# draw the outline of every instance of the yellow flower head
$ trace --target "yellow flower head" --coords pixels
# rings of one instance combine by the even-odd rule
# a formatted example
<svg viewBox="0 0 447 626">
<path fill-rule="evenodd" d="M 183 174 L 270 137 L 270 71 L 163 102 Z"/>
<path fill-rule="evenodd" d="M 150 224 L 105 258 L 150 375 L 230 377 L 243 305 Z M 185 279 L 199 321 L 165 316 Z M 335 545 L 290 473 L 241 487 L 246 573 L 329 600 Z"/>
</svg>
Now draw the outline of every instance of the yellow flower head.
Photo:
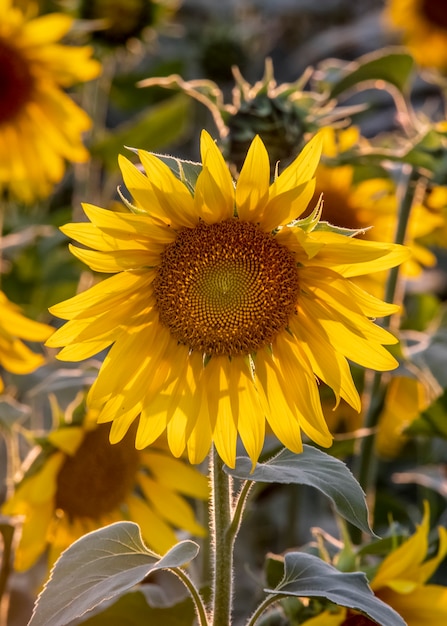
<svg viewBox="0 0 447 626">
<path fill-rule="evenodd" d="M 5 190 L 13 197 L 27 203 L 50 194 L 54 184 L 62 179 L 65 168 L 65 161 L 82 162 L 88 160 L 88 153 L 82 142 L 82 135 L 90 126 L 90 119 L 63 90 L 77 82 L 90 80 L 99 74 L 100 64 L 91 58 L 92 48 L 61 45 L 59 41 L 70 30 L 73 20 L 67 15 L 53 13 L 33 19 L 12 4 L 12 0 L 0 0 L 0 81 L 1 87 L 0 110 L 0 194 Z"/>
<path fill-rule="evenodd" d="M 146 544 L 161 555 L 177 542 L 174 529 L 180 529 L 201 537 L 206 531 L 196 520 L 193 509 L 185 497 L 204 499 L 208 498 L 208 485 L 206 477 L 184 462 L 174 458 L 161 446 L 142 451 L 136 450 L 131 432 L 116 446 L 109 445 L 109 425 L 97 425 L 86 415 L 82 425 L 63 424 L 49 433 L 41 453 L 2 508 L 4 514 L 23 517 L 23 528 L 15 559 L 16 571 L 28 570 L 47 549 L 50 568 L 62 551 L 82 535 L 113 522 L 129 519 L 139 524 Z"/>
<path fill-rule="evenodd" d="M 50 326 L 28 319 L 22 314 L 19 307 L 8 300 L 5 294 L 0 290 L 0 367 L 14 374 L 27 374 L 32 372 L 44 363 L 43 355 L 32 352 L 21 340 L 36 341 L 45 341 L 54 330 Z M 3 381 L 0 375 L 0 393 L 4 387 Z"/>
<path fill-rule="evenodd" d="M 314 193 L 314 176 L 321 150 L 321 137 L 317 135 L 271 185 L 268 153 L 258 136 L 253 140 L 236 185 L 216 144 L 204 130 L 201 139 L 202 168 L 193 192 L 156 156 L 140 149 L 138 154 L 146 174 L 122 156 L 120 163 L 125 183 L 134 200 L 134 213 L 116 213 L 89 205 L 83 207 L 91 223 L 67 224 L 62 230 L 85 247 L 72 247 L 72 252 L 96 271 L 113 273 L 107 280 L 51 309 L 55 315 L 69 320 L 47 343 L 54 347 L 66 346 L 58 356 L 64 360 L 82 360 L 112 345 L 89 395 L 89 405 L 100 411 L 99 422 L 112 421 L 111 442 L 119 441 L 138 416 L 136 447 L 145 448 L 166 430 L 171 452 L 179 457 L 187 447 L 191 463 L 203 461 L 213 441 L 223 461 L 234 468 L 238 434 L 254 464 L 264 444 L 265 418 L 280 441 L 294 452 L 302 451 L 302 431 L 319 445 L 330 446 L 332 439 L 323 417 L 316 376 L 359 411 L 360 400 L 347 361 L 384 371 L 396 367 L 396 361 L 383 346 L 397 340 L 369 318 L 391 314 L 399 308 L 375 299 L 352 283 L 351 277 L 388 268 L 408 258 L 405 247 L 359 240 L 319 228 L 318 218 L 297 222 Z"/>
<path fill-rule="evenodd" d="M 423 67 L 437 68 L 443 70 L 447 70 L 447 14 L 444 2 L 439 0 L 389 0 L 384 15 L 391 25 L 402 31 L 403 40 L 418 63 Z"/>
<path fill-rule="evenodd" d="M 425 504 L 424 518 L 414 534 L 383 560 L 370 584 L 376 596 L 399 613 L 409 626 L 438 626 L 447 622 L 447 587 L 427 583 L 447 554 L 447 530 L 439 526 L 439 547 L 437 555 L 426 560 L 429 544 L 428 540 L 430 529 L 428 504 Z M 307 626 L 374 626 L 374 621 L 341 607 L 339 612 L 325 612 L 305 622 Z"/>
<path fill-rule="evenodd" d="M 324 201 L 322 215 L 322 219 L 338 226 L 365 231 L 358 236 L 367 240 L 393 241 L 397 222 L 399 206 L 396 184 L 388 178 L 370 178 L 359 182 L 355 182 L 355 169 L 351 164 L 334 166 L 320 164 L 317 173 L 316 197 L 323 193 Z M 411 258 L 402 265 L 402 273 L 408 278 L 419 277 L 423 266 L 435 266 L 436 258 L 430 250 L 417 241 L 435 231 L 443 224 L 442 217 L 420 204 L 415 204 L 412 208 L 406 234 L 406 244 L 411 251 Z M 353 126 L 348 129 L 336 132 L 331 128 L 324 128 L 323 155 L 333 159 L 365 141 L 361 136 L 357 127 Z"/>
</svg>

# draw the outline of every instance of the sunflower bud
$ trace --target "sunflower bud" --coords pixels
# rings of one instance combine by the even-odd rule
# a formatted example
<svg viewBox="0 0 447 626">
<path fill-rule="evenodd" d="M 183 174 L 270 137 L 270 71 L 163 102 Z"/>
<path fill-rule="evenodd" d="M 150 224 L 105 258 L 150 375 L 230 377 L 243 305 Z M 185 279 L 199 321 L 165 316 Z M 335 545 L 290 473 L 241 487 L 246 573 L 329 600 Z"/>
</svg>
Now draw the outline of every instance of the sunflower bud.
<svg viewBox="0 0 447 626">
<path fill-rule="evenodd" d="M 268 149 L 272 171 L 279 160 L 284 164 L 290 161 L 300 150 L 303 144 L 305 128 L 305 121 L 290 101 L 279 97 L 273 98 L 262 92 L 252 99 L 241 103 L 240 108 L 228 122 L 229 131 L 225 146 L 227 159 L 240 170 L 250 144 L 255 136 L 259 135 Z"/>
</svg>

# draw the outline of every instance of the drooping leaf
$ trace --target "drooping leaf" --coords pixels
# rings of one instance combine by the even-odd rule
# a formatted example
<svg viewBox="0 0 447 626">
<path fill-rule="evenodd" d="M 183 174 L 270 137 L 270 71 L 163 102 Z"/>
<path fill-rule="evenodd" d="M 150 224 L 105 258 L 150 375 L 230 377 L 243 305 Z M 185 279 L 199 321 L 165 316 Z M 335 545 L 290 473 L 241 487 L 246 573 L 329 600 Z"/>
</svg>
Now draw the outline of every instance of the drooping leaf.
<svg viewBox="0 0 447 626">
<path fill-rule="evenodd" d="M 373 81 L 384 81 L 396 87 L 403 93 L 406 89 L 409 78 L 414 68 L 414 58 L 407 52 L 398 48 L 384 48 L 365 55 L 354 61 L 346 65 L 340 73 L 340 76 L 331 87 L 331 97 L 337 97 L 343 92 L 356 86 L 362 83 Z"/>
<path fill-rule="evenodd" d="M 29 626 L 62 626 L 79 617 L 104 602 L 124 593 L 143 580 L 148 574 L 157 570 L 182 567 L 197 555 L 199 545 L 189 540 L 183 541 L 176 545 L 161 558 L 147 548 L 143 543 L 138 525 L 131 522 L 118 522 L 84 535 L 64 551 L 53 568 L 49 580 L 37 600 Z"/>
<path fill-rule="evenodd" d="M 188 626 L 193 624 L 195 613 L 194 607 L 191 598 L 187 598 L 172 607 L 163 608 L 150 606 L 142 592 L 137 591 L 126 594 L 120 598 L 114 603 L 101 612 L 82 622 L 83 626 L 140 626 L 143 624 L 163 624 L 163 626 Z"/>
<path fill-rule="evenodd" d="M 257 482 L 306 485 L 316 488 L 330 499 L 338 514 L 360 529 L 368 533 L 373 534 L 368 522 L 368 512 L 364 492 L 348 468 L 345 463 L 309 445 L 304 445 L 302 454 L 295 454 L 285 448 L 278 455 L 263 463 L 258 463 L 251 473 L 252 464 L 250 459 L 246 457 L 237 457 L 235 470 L 224 468 L 227 473 L 238 478 Z"/>
<path fill-rule="evenodd" d="M 350 608 L 364 613 L 371 619 L 384 626 L 407 626 L 401 616 L 390 607 L 375 596 L 369 586 L 365 574 L 361 572 L 341 572 L 331 565 L 313 555 L 301 552 L 290 552 L 284 556 L 284 576 L 281 582 L 273 589 L 264 589 L 268 593 L 282 596 L 313 597 L 324 598 L 338 605 Z"/>
</svg>

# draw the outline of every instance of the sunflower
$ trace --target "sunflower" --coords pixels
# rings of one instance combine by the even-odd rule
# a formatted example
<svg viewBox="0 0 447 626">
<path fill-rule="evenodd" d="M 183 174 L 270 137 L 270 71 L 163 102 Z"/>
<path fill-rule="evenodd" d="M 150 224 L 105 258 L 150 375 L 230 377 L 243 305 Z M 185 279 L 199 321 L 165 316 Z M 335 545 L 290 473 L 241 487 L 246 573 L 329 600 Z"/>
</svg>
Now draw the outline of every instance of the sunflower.
<svg viewBox="0 0 447 626">
<path fill-rule="evenodd" d="M 32 351 L 24 344 L 22 340 L 39 342 L 47 340 L 54 329 L 48 325 L 31 320 L 25 317 L 18 306 L 9 301 L 5 294 L 0 290 L 0 367 L 14 374 L 27 374 L 32 372 L 44 363 L 43 356 Z M 4 388 L 4 384 L 0 375 L 0 393 Z"/>
<path fill-rule="evenodd" d="M 51 193 L 53 186 L 62 179 L 65 168 L 65 161 L 82 162 L 87 160 L 89 155 L 82 142 L 82 135 L 90 126 L 90 119 L 63 90 L 77 82 L 90 80 L 98 75 L 100 66 L 98 62 L 90 58 L 92 50 L 89 46 L 78 47 L 62 45 L 58 42 L 71 28 L 73 21 L 69 16 L 55 13 L 33 18 L 12 5 L 11 0 L 0 0 L 0 81 L 2 88 L 0 103 L 0 194 L 6 191 L 14 198 L 26 202 L 45 197 Z"/>
<path fill-rule="evenodd" d="M 432 577 L 447 554 L 447 529 L 439 526 L 439 546 L 437 555 L 426 560 L 429 546 L 428 538 L 430 530 L 428 505 L 426 504 L 422 522 L 413 535 L 395 550 L 385 557 L 371 581 L 370 586 L 376 596 L 400 614 L 409 626 L 438 626 L 445 623 L 447 618 L 447 587 L 426 583 Z M 376 622 L 342 607 L 337 613 L 327 611 L 305 622 L 306 626 L 374 626 Z"/>
<path fill-rule="evenodd" d="M 324 199 L 322 214 L 322 219 L 338 226 L 361 231 L 358 236 L 366 240 L 379 240 L 385 242 L 393 242 L 398 215 L 398 197 L 395 183 L 390 179 L 377 177 L 356 181 L 355 167 L 350 164 L 333 166 L 328 163 L 322 163 L 318 166 L 315 199 L 322 194 Z M 412 208 L 406 235 L 406 244 L 411 251 L 411 256 L 402 266 L 401 270 L 407 279 L 420 276 L 423 267 L 430 267 L 436 264 L 436 256 L 418 241 L 435 231 L 443 224 L 443 217 L 417 202 Z M 324 137 L 323 156 L 333 160 L 366 141 L 361 136 L 357 127 L 353 126 L 348 129 L 336 132 L 333 128 L 325 128 L 323 132 Z M 361 279 L 359 283 L 380 294 L 370 280 Z M 372 280 L 383 283 L 382 275 Z"/>
<path fill-rule="evenodd" d="M 129 518 L 139 524 L 146 542 L 150 548 L 162 554 L 178 541 L 174 527 L 201 537 L 206 531 L 196 520 L 192 506 L 184 497 L 205 499 L 209 496 L 207 478 L 182 460 L 174 459 L 164 447 L 156 446 L 148 450 L 137 451 L 130 431 L 115 447 L 109 444 L 109 424 L 95 424 L 88 412 L 80 425 L 63 423 L 41 440 L 42 450 L 1 510 L 4 514 L 24 517 L 22 532 L 15 559 L 15 570 L 20 571 L 28 570 L 48 549 L 48 564 L 50 568 L 62 551 L 82 535 L 111 523 Z"/>
<path fill-rule="evenodd" d="M 136 448 L 145 448 L 166 430 L 171 453 L 178 457 L 187 449 L 191 463 L 203 461 L 213 441 L 224 463 L 234 468 L 238 434 L 254 464 L 264 444 L 265 420 L 282 443 L 295 453 L 302 451 L 302 431 L 320 446 L 330 446 L 332 438 L 323 417 L 316 376 L 330 386 L 335 394 L 359 410 L 361 405 L 346 359 L 377 370 L 390 370 L 398 364 L 383 345 L 397 342 L 396 338 L 369 319 L 397 312 L 398 307 L 383 302 L 360 290 L 350 278 L 396 265 L 408 257 L 407 250 L 399 245 L 361 241 L 318 227 L 318 206 L 312 219 L 296 221 L 312 197 L 322 141 L 318 134 L 270 186 L 269 156 L 258 135 L 253 141 L 235 187 L 222 153 L 205 130 L 201 137 L 202 166 L 193 193 L 159 157 L 142 150 L 137 152 L 147 175 L 124 157 L 119 159 L 124 181 L 135 202 L 132 213 L 116 213 L 86 204 L 84 210 L 91 223 L 68 224 L 61 230 L 87 248 L 71 246 L 72 252 L 96 271 L 114 274 L 104 281 L 51 309 L 55 315 L 70 320 L 51 337 L 47 345 L 64 348 L 58 355 L 63 360 L 83 360 L 113 344 L 87 397 L 91 407 L 99 411 L 99 423 L 112 421 L 111 442 L 118 442 L 138 416 Z"/>
<path fill-rule="evenodd" d="M 443 70 L 447 70 L 447 14 L 444 3 L 437 0 L 389 0 L 384 14 L 387 21 L 396 28 L 402 31 L 403 40 L 418 63 L 423 67 L 437 68 Z"/>
</svg>

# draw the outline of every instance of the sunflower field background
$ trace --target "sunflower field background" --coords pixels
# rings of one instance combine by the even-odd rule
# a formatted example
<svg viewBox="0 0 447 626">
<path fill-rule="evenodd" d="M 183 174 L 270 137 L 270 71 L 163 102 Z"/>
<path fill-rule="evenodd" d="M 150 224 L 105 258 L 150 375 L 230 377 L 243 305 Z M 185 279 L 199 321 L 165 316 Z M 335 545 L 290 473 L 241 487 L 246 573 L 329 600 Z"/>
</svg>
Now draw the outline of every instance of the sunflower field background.
<svg viewBox="0 0 447 626">
<path fill-rule="evenodd" d="M 447 7 L 438 0 L 323 0 L 0 0 L 0 626 L 124 625 L 205 626 L 370 626 L 439 626 L 447 619 Z"/>
</svg>

